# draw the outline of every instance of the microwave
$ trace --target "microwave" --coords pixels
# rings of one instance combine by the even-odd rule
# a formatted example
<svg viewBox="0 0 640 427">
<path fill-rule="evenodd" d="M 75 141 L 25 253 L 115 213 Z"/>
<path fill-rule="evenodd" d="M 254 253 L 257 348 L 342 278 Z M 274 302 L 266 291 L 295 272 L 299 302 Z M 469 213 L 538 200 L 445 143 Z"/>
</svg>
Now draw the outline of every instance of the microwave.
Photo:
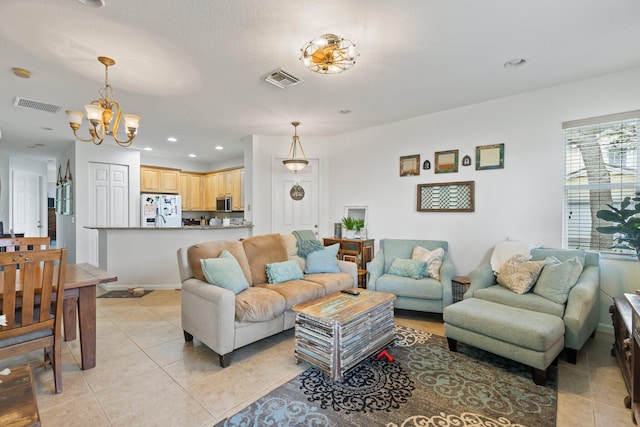
<svg viewBox="0 0 640 427">
<path fill-rule="evenodd" d="M 216 211 L 219 212 L 231 212 L 232 210 L 232 199 L 229 195 L 224 197 L 220 197 L 216 198 Z"/>
</svg>

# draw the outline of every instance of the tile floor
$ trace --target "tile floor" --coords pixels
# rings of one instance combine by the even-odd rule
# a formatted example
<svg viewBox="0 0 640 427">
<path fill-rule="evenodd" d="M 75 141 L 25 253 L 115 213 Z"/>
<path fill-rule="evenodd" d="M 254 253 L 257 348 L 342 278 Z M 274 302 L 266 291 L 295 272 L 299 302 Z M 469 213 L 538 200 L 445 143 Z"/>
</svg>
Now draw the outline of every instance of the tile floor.
<svg viewBox="0 0 640 427">
<path fill-rule="evenodd" d="M 185 343 L 180 325 L 180 291 L 156 291 L 137 299 L 97 299 L 97 368 L 85 371 L 79 369 L 79 341 L 63 343 L 63 394 L 55 395 L 51 369 L 33 368 L 39 409 L 44 426 L 209 426 L 241 409 L 272 389 L 294 377 L 304 369 L 304 365 L 296 365 L 293 356 L 293 329 L 237 350 L 233 355 L 231 365 L 225 369 L 219 368 L 217 355 L 200 343 Z M 598 332 L 580 353 L 577 365 L 559 362 L 559 383 L 558 426 L 632 426 L 630 411 L 622 404 L 626 390 L 615 360 L 609 353 L 613 336 Z M 441 315 L 400 311 L 396 315 L 397 323 L 443 335 Z M 42 352 L 38 351 L 23 357 L 0 361 L 0 369 L 22 363 L 41 364 Z"/>
</svg>

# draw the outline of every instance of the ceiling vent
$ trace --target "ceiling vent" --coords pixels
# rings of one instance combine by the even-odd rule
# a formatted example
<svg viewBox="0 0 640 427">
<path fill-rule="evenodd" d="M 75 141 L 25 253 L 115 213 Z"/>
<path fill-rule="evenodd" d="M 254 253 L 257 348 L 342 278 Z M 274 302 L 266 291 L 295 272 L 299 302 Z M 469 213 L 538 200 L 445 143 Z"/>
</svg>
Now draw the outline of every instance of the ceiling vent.
<svg viewBox="0 0 640 427">
<path fill-rule="evenodd" d="M 62 107 L 55 105 L 33 100 L 28 99 L 20 97 L 15 97 L 14 101 L 14 105 L 18 107 L 48 112 L 53 113 L 58 113 Z"/>
<path fill-rule="evenodd" d="M 264 79 L 268 82 L 281 88 L 291 87 L 303 81 L 299 78 L 284 70 L 285 69 L 278 68 L 265 76 Z"/>
</svg>

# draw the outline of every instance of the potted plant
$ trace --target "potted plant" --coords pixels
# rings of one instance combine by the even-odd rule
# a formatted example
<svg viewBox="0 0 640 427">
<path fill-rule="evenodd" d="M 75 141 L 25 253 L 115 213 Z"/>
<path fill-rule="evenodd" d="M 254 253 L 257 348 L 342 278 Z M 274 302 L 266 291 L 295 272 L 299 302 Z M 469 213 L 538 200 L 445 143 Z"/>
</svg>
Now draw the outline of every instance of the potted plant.
<svg viewBox="0 0 640 427">
<path fill-rule="evenodd" d="M 639 260 L 640 258 L 640 216 L 636 216 L 640 213 L 640 190 L 632 200 L 630 197 L 625 197 L 621 204 L 620 209 L 607 205 L 610 209 L 599 210 L 595 215 L 599 218 L 615 224 L 608 226 L 596 227 L 597 231 L 604 234 L 619 234 L 616 238 L 617 244 L 612 247 L 617 248 L 634 250 Z M 632 209 L 628 209 L 632 201 L 636 203 Z"/>
<path fill-rule="evenodd" d="M 346 216 L 348 217 L 343 217 L 341 221 L 343 226 L 345 229 L 345 237 L 349 239 L 355 238 L 356 233 L 360 232 L 360 231 L 364 226 L 364 219 L 356 219 L 352 217 Z"/>
</svg>

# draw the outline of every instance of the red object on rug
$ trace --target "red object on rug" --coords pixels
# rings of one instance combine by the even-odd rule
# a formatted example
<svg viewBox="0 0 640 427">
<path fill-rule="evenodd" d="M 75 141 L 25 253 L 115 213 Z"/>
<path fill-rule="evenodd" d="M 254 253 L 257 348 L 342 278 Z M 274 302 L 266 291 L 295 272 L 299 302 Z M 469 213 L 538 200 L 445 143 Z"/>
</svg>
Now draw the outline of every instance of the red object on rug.
<svg viewBox="0 0 640 427">
<path fill-rule="evenodd" d="M 378 360 L 384 357 L 385 358 L 386 358 L 388 362 L 392 362 L 395 360 L 393 356 L 391 356 L 387 350 L 388 349 L 383 349 L 376 357 L 377 361 Z"/>
</svg>

